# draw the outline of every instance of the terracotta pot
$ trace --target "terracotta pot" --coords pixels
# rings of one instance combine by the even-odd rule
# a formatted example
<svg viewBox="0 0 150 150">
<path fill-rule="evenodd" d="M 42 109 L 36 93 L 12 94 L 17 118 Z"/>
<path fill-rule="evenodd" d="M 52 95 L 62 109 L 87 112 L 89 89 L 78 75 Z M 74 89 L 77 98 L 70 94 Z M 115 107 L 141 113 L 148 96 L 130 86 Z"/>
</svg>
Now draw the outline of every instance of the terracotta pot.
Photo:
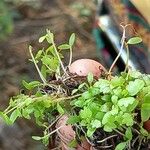
<svg viewBox="0 0 150 150">
<path fill-rule="evenodd" d="M 150 134 L 150 120 L 149 120 L 145 122 L 144 123 L 144 127 Z"/>
<path fill-rule="evenodd" d="M 56 125 L 56 128 L 58 128 L 62 126 L 64 126 L 58 130 L 57 133 L 60 138 L 62 145 L 62 150 L 71 150 L 71 148 L 68 147 L 68 145 L 74 138 L 75 140 L 75 134 L 74 130 L 73 130 L 71 125 L 66 125 L 66 123 L 68 119 L 67 115 L 65 115 L 61 117 L 58 121 Z M 90 150 L 90 144 L 85 140 L 84 139 L 81 143 L 81 145 L 77 145 L 77 147 L 76 148 L 72 148 L 72 149 L 73 150 Z"/>
</svg>

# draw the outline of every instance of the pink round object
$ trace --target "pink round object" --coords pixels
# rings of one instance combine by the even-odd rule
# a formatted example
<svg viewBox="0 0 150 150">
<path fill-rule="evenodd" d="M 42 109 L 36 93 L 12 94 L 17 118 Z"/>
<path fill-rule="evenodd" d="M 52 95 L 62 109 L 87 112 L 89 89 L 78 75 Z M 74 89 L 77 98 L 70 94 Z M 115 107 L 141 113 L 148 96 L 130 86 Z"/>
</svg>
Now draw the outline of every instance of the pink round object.
<svg viewBox="0 0 150 150">
<path fill-rule="evenodd" d="M 87 76 L 89 72 L 90 73 L 91 72 L 95 77 L 99 78 L 101 76 L 102 72 L 102 71 L 106 71 L 106 69 L 98 62 L 94 60 L 90 59 L 81 59 L 77 60 L 74 62 L 69 66 L 69 70 L 71 73 L 75 73 L 80 76 Z"/>
</svg>

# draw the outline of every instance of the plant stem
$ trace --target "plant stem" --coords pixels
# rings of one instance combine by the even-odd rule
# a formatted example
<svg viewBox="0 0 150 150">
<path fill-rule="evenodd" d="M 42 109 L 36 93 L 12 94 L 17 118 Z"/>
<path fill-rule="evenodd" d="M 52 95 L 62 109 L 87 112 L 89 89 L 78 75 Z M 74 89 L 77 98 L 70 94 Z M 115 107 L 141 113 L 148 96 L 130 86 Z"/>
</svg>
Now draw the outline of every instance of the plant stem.
<svg viewBox="0 0 150 150">
<path fill-rule="evenodd" d="M 115 131 L 121 135 L 124 136 L 126 136 L 118 130 L 116 129 L 112 129 Z"/>
<path fill-rule="evenodd" d="M 129 56 L 129 48 L 127 43 L 125 42 L 126 49 L 127 53 L 127 58 L 126 63 L 125 72 L 126 72 L 128 68 Z"/>
<path fill-rule="evenodd" d="M 29 46 L 29 51 L 34 64 L 36 68 L 41 79 L 44 84 L 46 84 L 46 79 L 45 79 L 40 71 L 40 70 L 36 62 L 32 52 L 32 48 L 33 47 Z"/>
<path fill-rule="evenodd" d="M 97 141 L 97 143 L 102 143 L 106 141 L 111 138 L 116 137 L 118 135 L 114 135 L 110 136 L 100 141 Z"/>
<path fill-rule="evenodd" d="M 111 66 L 108 72 L 108 75 L 111 74 L 112 70 L 114 67 L 121 54 L 123 50 L 123 48 L 125 41 L 125 30 L 126 26 L 121 25 L 121 26 L 123 29 L 123 34 L 121 40 L 121 47 L 119 52 L 117 56 Z"/>
<path fill-rule="evenodd" d="M 62 69 L 67 76 L 69 76 L 67 73 L 63 64 L 60 57 L 55 44 L 53 38 L 52 40 L 52 44 L 54 48 L 55 52 L 60 63 Z"/>
<path fill-rule="evenodd" d="M 72 62 L 72 46 L 70 46 L 70 57 L 68 66 L 70 66 Z"/>
<path fill-rule="evenodd" d="M 69 97 L 59 98 L 55 101 L 57 102 L 65 100 L 67 100 L 79 97 L 80 96 L 82 95 L 80 94 L 76 94 L 78 95 L 71 96 Z"/>
<path fill-rule="evenodd" d="M 65 126 L 63 125 L 59 127 L 48 134 L 41 138 L 43 139 L 50 136 L 56 132 L 63 127 Z"/>
</svg>

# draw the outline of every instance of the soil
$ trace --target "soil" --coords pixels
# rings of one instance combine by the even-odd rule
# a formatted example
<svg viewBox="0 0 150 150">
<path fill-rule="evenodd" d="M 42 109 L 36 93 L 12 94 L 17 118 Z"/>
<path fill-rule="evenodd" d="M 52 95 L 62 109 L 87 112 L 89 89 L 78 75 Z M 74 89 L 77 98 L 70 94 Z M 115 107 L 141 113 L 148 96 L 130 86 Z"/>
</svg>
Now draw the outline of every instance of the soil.
<svg viewBox="0 0 150 150">
<path fill-rule="evenodd" d="M 76 0 L 76 2 L 84 2 L 91 11 L 91 15 L 88 17 L 81 17 L 79 11 L 71 6 L 74 2 L 73 0 L 40 0 L 40 8 L 34 8 L 31 6 L 25 4 L 20 6 L 13 6 L 19 13 L 21 17 L 14 20 L 14 30 L 12 34 L 4 41 L 0 41 L 0 103 L 2 111 L 8 104 L 9 98 L 19 93 L 20 89 L 22 88 L 21 83 L 23 79 L 28 81 L 34 79 L 38 79 L 36 71 L 34 67 L 28 60 L 29 56 L 28 47 L 30 44 L 34 47 L 35 51 L 45 46 L 38 43 L 38 38 L 45 33 L 45 29 L 48 28 L 54 32 L 56 36 L 56 44 L 64 43 L 69 37 L 72 32 L 76 32 L 77 40 L 74 48 L 73 55 L 73 59 L 83 58 L 87 58 L 98 59 L 96 56 L 95 44 L 91 34 L 94 21 L 94 17 L 96 8 L 92 1 L 88 0 L 81 0 Z M 44 148 L 42 144 L 31 139 L 31 135 L 40 135 L 41 133 L 38 127 L 36 127 L 33 121 L 22 120 L 18 120 L 13 126 L 6 126 L 0 119 L 0 150 L 43 150 Z M 68 54 L 64 52 L 65 58 L 64 62 L 67 63 L 68 58 Z M 68 84 L 69 82 L 66 84 L 71 88 Z"/>
</svg>

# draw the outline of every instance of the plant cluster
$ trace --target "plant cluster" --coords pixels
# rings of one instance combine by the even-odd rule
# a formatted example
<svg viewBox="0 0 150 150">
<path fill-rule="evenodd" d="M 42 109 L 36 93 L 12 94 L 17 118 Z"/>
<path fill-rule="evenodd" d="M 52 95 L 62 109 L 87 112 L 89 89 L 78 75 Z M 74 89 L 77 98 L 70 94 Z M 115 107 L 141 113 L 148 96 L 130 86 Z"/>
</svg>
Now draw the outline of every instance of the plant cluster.
<svg viewBox="0 0 150 150">
<path fill-rule="evenodd" d="M 29 50 L 31 57 L 30 61 L 33 62 L 40 77 L 41 81 L 35 81 L 29 82 L 23 81 L 22 84 L 26 89 L 25 93 L 22 93 L 10 99 L 9 105 L 5 110 L 0 112 L 0 115 L 7 124 L 12 124 L 20 117 L 28 119 L 35 118 L 37 124 L 44 129 L 43 136 L 33 136 L 33 139 L 38 140 L 42 140 L 45 145 L 47 145 L 52 134 L 59 130 L 62 126 L 56 129 L 51 130 L 54 125 L 63 114 L 69 115 L 68 124 L 72 124 L 75 128 L 77 136 L 79 139 L 83 134 L 92 145 L 107 146 L 103 144 L 112 138 L 119 138 L 119 140 L 114 141 L 118 144 L 115 149 L 119 150 L 127 148 L 130 149 L 139 141 L 139 149 L 142 142 L 150 139 L 150 135 L 143 127 L 143 123 L 150 119 L 150 75 L 143 74 L 137 71 L 127 70 L 128 66 L 126 67 L 125 72 L 123 72 L 118 76 L 113 76 L 110 74 L 115 63 L 113 63 L 109 71 L 104 76 L 97 80 L 96 80 L 91 72 L 86 78 L 79 77 L 75 74 L 70 74 L 68 71 L 68 66 L 70 66 L 72 61 L 72 50 L 75 39 L 75 34 L 73 33 L 70 37 L 67 43 L 56 46 L 54 39 L 54 34 L 48 29 L 47 33 L 39 39 L 39 43 L 47 41 L 49 47 L 41 49 L 35 54 L 33 54 L 33 50 L 30 45 Z M 63 56 L 60 51 L 70 49 L 70 57 L 67 68 L 63 66 L 62 60 Z M 128 40 L 127 44 L 135 44 L 141 42 L 140 37 L 134 37 Z M 105 134 L 104 139 L 95 139 L 100 132 Z M 122 48 L 124 43 L 123 41 Z"/>
<path fill-rule="evenodd" d="M 94 134 L 101 128 L 106 132 L 112 132 L 114 131 L 122 136 L 123 143 L 119 143 L 115 150 L 120 150 L 129 147 L 129 149 L 134 146 L 135 141 L 133 136 L 136 134 L 136 136 L 143 140 L 150 137 L 149 133 L 143 128 L 143 122 L 148 120 L 150 116 L 150 76 L 142 74 L 136 71 L 130 71 L 127 73 L 121 73 L 121 75 L 113 77 L 111 80 L 104 79 L 100 79 L 96 82 L 93 82 L 93 77 L 91 76 L 88 80 L 90 85 L 86 91 L 82 93 L 80 97 L 72 101 L 71 103 L 74 108 L 73 115 L 69 117 L 68 123 L 72 124 L 76 124 L 80 131 L 83 131 L 87 137 L 94 138 Z M 112 138 L 118 135 L 115 135 L 110 137 Z M 139 114 L 141 117 L 141 119 L 138 118 Z M 78 109 L 80 111 L 74 111 Z M 102 142 L 106 142 L 103 139 Z M 99 143 L 101 144 L 101 142 L 96 142 Z M 109 138 L 105 139 L 108 140 Z"/>
</svg>

